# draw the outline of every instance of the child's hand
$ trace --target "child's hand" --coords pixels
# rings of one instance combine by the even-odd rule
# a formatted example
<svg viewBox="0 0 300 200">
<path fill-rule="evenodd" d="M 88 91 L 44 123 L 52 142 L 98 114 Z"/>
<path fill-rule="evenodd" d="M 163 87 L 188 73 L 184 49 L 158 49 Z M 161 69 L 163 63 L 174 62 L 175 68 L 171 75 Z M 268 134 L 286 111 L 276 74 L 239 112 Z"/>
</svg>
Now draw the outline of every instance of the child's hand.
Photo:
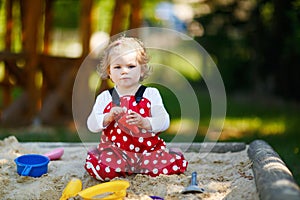
<svg viewBox="0 0 300 200">
<path fill-rule="evenodd" d="M 123 108 L 119 107 L 112 107 L 109 114 L 110 114 L 113 120 L 115 120 L 119 118 L 119 116 L 125 112 Z"/>
<path fill-rule="evenodd" d="M 120 116 L 120 115 L 124 113 L 124 109 L 120 107 L 114 107 L 112 108 L 111 108 L 110 112 L 105 115 L 103 123 L 104 126 L 106 126 L 112 122 L 112 121 L 117 120 Z"/>
<path fill-rule="evenodd" d="M 130 125 L 135 125 L 139 127 L 144 129 L 149 130 L 151 129 L 151 127 L 150 123 L 148 119 L 143 117 L 139 114 L 136 112 L 133 111 L 129 113 L 126 117 L 127 118 L 126 123 L 128 123 Z"/>
</svg>

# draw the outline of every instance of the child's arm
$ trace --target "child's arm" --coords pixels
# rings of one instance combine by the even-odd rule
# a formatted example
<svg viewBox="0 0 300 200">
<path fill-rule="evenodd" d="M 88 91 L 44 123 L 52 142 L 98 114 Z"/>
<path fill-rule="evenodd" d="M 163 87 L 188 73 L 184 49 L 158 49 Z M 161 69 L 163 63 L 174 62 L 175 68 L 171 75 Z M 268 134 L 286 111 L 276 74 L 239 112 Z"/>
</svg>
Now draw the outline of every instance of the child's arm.
<svg viewBox="0 0 300 200">
<path fill-rule="evenodd" d="M 110 101 L 111 103 L 111 96 L 108 91 L 104 91 L 104 92 L 97 96 L 95 103 L 92 109 L 92 111 L 88 117 L 87 122 L 87 126 L 90 131 L 95 132 L 99 132 L 103 130 L 106 126 L 104 123 L 104 118 L 107 114 L 108 113 L 103 113 L 105 106 L 107 106 Z"/>
<path fill-rule="evenodd" d="M 144 94 L 145 98 L 148 98 L 151 102 L 151 117 L 147 117 L 144 119 L 147 119 L 151 125 L 151 131 L 156 132 L 156 133 L 159 132 L 166 130 L 169 126 L 170 124 L 170 120 L 169 115 L 164 106 L 161 96 L 159 92 L 156 88 L 147 88 L 147 89 Z"/>
<path fill-rule="evenodd" d="M 151 125 L 153 133 L 154 132 L 160 132 L 164 131 L 168 128 L 170 124 L 170 120 L 169 115 L 166 110 L 163 106 L 153 106 L 155 107 L 151 108 L 152 117 L 148 117 L 145 119 L 148 119 Z"/>
</svg>

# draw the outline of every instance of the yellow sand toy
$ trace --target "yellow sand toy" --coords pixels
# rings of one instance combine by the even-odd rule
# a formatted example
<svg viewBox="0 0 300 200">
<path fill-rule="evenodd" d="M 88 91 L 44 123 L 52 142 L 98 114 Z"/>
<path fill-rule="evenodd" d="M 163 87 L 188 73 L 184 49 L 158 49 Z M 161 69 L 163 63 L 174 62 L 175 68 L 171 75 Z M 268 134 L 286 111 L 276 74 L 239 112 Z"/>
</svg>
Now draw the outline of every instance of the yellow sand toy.
<svg viewBox="0 0 300 200">
<path fill-rule="evenodd" d="M 75 196 L 76 194 L 82 190 L 82 184 L 81 180 L 74 178 L 72 179 L 71 179 L 63 191 L 60 200 L 66 200 L 70 198 Z"/>
<path fill-rule="evenodd" d="M 67 200 L 67 199 L 72 197 L 79 196 L 85 200 L 94 200 L 98 199 L 105 200 L 122 200 L 126 195 L 126 190 L 129 186 L 130 185 L 128 181 L 122 180 L 117 180 L 103 183 L 93 186 L 81 191 L 82 187 L 82 182 L 78 179 L 72 179 L 67 185 L 63 191 L 62 195 L 60 199 L 61 200 Z"/>
</svg>

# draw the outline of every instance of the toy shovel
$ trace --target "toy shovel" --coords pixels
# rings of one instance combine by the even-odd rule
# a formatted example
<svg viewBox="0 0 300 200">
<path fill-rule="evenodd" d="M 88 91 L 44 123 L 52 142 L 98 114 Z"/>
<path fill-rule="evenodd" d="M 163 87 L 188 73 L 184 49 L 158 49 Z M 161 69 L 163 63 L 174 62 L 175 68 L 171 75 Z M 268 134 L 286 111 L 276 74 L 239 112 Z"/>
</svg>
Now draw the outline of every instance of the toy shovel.
<svg viewBox="0 0 300 200">
<path fill-rule="evenodd" d="M 82 184 L 81 180 L 80 180 L 76 178 L 72 178 L 70 182 L 67 185 L 63 191 L 60 200 L 66 200 L 70 198 L 75 196 L 76 194 L 82 190 Z"/>
<path fill-rule="evenodd" d="M 57 160 L 61 158 L 61 157 L 64 153 L 64 149 L 62 148 L 57 148 L 53 150 L 44 154 L 44 156 L 47 156 L 51 161 L 53 160 Z"/>
<path fill-rule="evenodd" d="M 182 194 L 193 193 L 203 193 L 204 191 L 204 189 L 203 188 L 199 188 L 197 182 L 197 172 L 193 172 L 192 175 L 191 182 L 189 186 L 185 188 L 182 192 Z"/>
<path fill-rule="evenodd" d="M 80 199 L 89 200 L 95 199 L 112 200 L 122 200 L 126 195 L 126 190 L 130 185 L 128 181 L 122 180 L 116 180 L 108 182 L 98 184 L 88 188 L 82 190 L 82 183 L 79 179 L 75 178 L 74 178 L 67 184 L 66 188 L 63 191 L 60 200 L 64 200 L 71 199 L 79 197 Z"/>
</svg>

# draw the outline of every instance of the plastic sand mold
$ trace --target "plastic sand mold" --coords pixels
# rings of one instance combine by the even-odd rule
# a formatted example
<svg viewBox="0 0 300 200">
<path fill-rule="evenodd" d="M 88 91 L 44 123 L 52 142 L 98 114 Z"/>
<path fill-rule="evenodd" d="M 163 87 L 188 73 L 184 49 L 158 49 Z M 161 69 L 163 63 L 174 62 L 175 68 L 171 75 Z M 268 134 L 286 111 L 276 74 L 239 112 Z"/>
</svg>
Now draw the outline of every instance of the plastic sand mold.
<svg viewBox="0 0 300 200">
<path fill-rule="evenodd" d="M 48 164 L 50 160 L 48 157 L 42 155 L 36 154 L 26 154 L 18 157 L 14 160 L 17 166 L 17 173 L 22 176 L 28 176 L 35 177 L 39 177 L 48 172 Z"/>
</svg>

